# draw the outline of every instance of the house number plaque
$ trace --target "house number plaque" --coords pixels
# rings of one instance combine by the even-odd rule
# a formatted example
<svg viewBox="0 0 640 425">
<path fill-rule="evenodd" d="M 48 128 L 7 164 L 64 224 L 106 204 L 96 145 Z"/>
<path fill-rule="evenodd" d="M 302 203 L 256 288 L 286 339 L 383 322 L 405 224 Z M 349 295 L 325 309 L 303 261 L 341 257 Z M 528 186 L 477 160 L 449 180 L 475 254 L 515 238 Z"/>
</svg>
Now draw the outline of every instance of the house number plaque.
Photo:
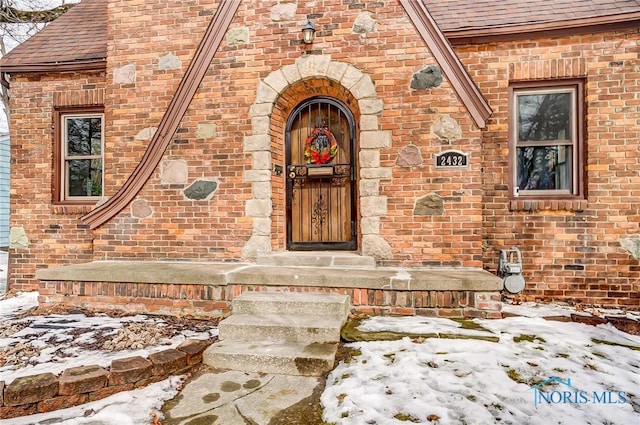
<svg viewBox="0 0 640 425">
<path fill-rule="evenodd" d="M 457 150 L 448 150 L 435 154 L 435 164 L 436 168 L 469 168 L 469 153 L 465 153 Z"/>
</svg>

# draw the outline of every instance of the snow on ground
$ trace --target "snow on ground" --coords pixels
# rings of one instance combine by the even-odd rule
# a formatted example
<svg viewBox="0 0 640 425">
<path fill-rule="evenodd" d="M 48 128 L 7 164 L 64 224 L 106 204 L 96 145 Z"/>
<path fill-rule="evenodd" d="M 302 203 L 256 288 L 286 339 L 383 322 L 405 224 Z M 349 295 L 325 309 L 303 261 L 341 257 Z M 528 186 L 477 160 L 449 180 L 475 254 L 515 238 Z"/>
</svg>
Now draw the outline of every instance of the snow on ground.
<svg viewBox="0 0 640 425">
<path fill-rule="evenodd" d="M 609 325 L 594 327 L 578 323 L 548 321 L 538 317 L 512 317 L 499 320 L 473 320 L 478 334 L 499 336 L 499 343 L 476 339 L 410 338 L 388 342 L 363 342 L 348 344 L 352 354 L 350 361 L 341 363 L 329 376 L 322 398 L 325 422 L 341 425 L 384 425 L 414 423 L 446 425 L 451 424 L 541 424 L 616 424 L 623 425 L 640 423 L 640 352 L 625 346 L 640 347 L 640 337 L 624 333 Z M 402 331 L 415 334 L 446 333 L 472 334 L 456 321 L 415 317 L 377 318 L 363 321 L 360 329 L 364 331 Z M 533 388 L 554 376 L 574 388 L 555 382 Z M 602 341 L 621 345 L 606 345 Z"/>
<path fill-rule="evenodd" d="M 640 350 L 640 337 L 627 334 L 607 324 L 594 327 L 578 323 L 549 321 L 541 318 L 536 306 L 512 307 L 512 313 L 527 313 L 532 317 L 514 317 L 498 320 L 457 321 L 439 318 L 407 317 L 375 317 L 362 322 L 361 331 L 390 331 L 411 334 L 438 334 L 441 338 L 407 337 L 399 341 L 354 343 L 347 345 L 351 352 L 351 361 L 344 361 L 329 375 L 322 399 L 325 421 L 339 425 L 397 425 L 416 423 L 435 425 L 490 424 L 534 425 L 559 424 L 635 424 L 640 422 Z M 163 319 L 144 316 L 115 318 L 104 315 L 88 317 L 81 314 L 24 316 L 25 312 L 37 305 L 37 293 L 24 293 L 0 301 L 0 351 L 28 342 L 35 350 L 23 366 L 0 365 L 0 381 L 9 382 L 19 376 L 50 371 L 54 373 L 79 364 L 99 364 L 107 366 L 115 356 L 144 355 L 176 345 L 187 337 L 213 337 L 218 329 L 197 333 L 185 326 L 156 344 L 136 350 L 112 351 L 98 348 L 123 330 L 143 324 L 152 329 L 163 329 Z M 76 425 L 146 425 L 166 400 L 173 398 L 183 377 L 176 377 L 138 390 L 120 393 L 106 399 L 59 411 L 0 421 L 0 425 L 38 425 L 51 424 Z M 500 338 L 498 343 L 475 338 L 488 336 Z M 567 308 L 546 306 L 547 311 Z M 557 382 L 543 383 L 553 377 Z M 0 363 L 9 357 L 0 355 Z"/>
<path fill-rule="evenodd" d="M 0 301 L 0 380 L 8 384 L 18 377 L 48 372 L 57 374 L 70 367 L 93 365 L 108 367 L 113 359 L 135 356 L 147 357 L 151 353 L 176 347 L 187 338 L 208 339 L 217 335 L 217 328 L 204 323 L 199 332 L 183 327 L 176 328 L 169 322 L 161 318 L 141 315 L 120 317 L 111 317 L 105 314 L 99 314 L 89 317 L 81 313 L 75 314 L 53 314 L 18 318 L 18 315 L 37 305 L 37 293 L 23 293 L 15 297 Z"/>
<path fill-rule="evenodd" d="M 640 311 L 624 310 L 619 309 L 582 306 L 573 306 L 557 304 L 542 304 L 534 302 L 526 302 L 519 304 L 513 304 L 507 303 L 503 304 L 503 313 L 512 313 L 520 316 L 533 317 L 550 317 L 555 316 L 564 317 L 568 317 L 572 314 L 585 315 L 593 315 L 601 317 L 608 316 L 625 317 L 636 320 L 640 320 Z"/>
</svg>

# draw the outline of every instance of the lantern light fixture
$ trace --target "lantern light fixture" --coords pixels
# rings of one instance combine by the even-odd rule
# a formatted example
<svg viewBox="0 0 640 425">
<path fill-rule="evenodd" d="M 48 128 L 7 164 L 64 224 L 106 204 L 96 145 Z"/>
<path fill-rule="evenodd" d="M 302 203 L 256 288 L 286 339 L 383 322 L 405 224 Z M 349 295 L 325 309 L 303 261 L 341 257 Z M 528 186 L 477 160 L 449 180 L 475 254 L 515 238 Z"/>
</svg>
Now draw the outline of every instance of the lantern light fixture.
<svg viewBox="0 0 640 425">
<path fill-rule="evenodd" d="M 315 26 L 315 24 L 309 19 L 308 19 L 306 24 L 302 27 L 303 40 L 302 40 L 304 44 L 312 44 L 314 40 Z"/>
</svg>

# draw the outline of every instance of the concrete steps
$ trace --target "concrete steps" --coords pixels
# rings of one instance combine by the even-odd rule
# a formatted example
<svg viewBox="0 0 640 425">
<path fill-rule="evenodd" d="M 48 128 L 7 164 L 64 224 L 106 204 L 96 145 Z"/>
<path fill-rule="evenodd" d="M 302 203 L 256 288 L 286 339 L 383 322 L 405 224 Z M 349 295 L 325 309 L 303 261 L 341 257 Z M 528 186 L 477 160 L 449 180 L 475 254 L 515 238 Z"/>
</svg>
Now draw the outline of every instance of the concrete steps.
<svg viewBox="0 0 640 425">
<path fill-rule="evenodd" d="M 348 315 L 350 306 L 349 297 L 345 296 L 338 296 L 327 294 L 314 294 L 311 299 L 308 293 L 298 293 L 294 292 L 286 293 L 285 297 L 281 293 L 273 292 L 254 292 L 250 293 L 245 293 L 233 301 L 233 314 L 280 314 L 285 313 L 291 315 L 304 315 L 345 317 Z"/>
<path fill-rule="evenodd" d="M 329 371 L 333 368 L 338 344 L 300 344 L 277 342 L 261 342 L 251 343 L 223 340 L 210 346 L 204 353 L 203 362 L 208 365 L 221 369 L 228 369 L 252 372 L 306 376 L 320 376 Z"/>
<path fill-rule="evenodd" d="M 339 295 L 282 292 L 278 293 L 245 292 L 233 301 L 233 314 L 219 323 L 219 342 L 210 346 L 203 355 L 203 363 L 217 368 L 256 372 L 311 376 L 319 376 L 332 369 L 342 326 L 346 320 L 349 309 L 349 296 Z"/>
<path fill-rule="evenodd" d="M 219 325 L 219 339 L 226 340 L 245 341 L 249 342 L 258 341 L 282 341 L 286 342 L 313 343 L 338 342 L 340 337 L 340 330 L 342 323 L 340 318 L 328 316 L 276 314 L 234 314 L 223 320 Z"/>
</svg>

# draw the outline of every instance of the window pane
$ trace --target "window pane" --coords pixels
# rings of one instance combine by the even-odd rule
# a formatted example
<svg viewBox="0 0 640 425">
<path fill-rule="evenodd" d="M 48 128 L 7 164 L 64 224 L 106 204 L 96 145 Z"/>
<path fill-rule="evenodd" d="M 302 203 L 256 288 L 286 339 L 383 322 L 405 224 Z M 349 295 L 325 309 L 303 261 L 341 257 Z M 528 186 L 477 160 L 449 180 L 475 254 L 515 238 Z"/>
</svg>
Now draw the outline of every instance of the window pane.
<svg viewBox="0 0 640 425">
<path fill-rule="evenodd" d="M 553 93 L 543 94 L 521 95 L 517 95 L 518 119 L 518 141 L 537 141 L 560 140 L 568 140 L 572 138 L 571 129 L 571 93 L 563 92 L 565 93 Z"/>
<path fill-rule="evenodd" d="M 517 184 L 520 190 L 571 190 L 571 166 L 572 150 L 571 146 L 545 146 L 543 147 L 527 147 L 517 148 Z"/>
<path fill-rule="evenodd" d="M 101 155 L 102 126 L 100 117 L 75 117 L 66 119 L 67 143 L 67 156 Z"/>
<path fill-rule="evenodd" d="M 81 196 L 102 196 L 102 159 L 88 160 L 73 160 L 67 161 L 68 189 L 68 196 L 74 197 Z"/>
</svg>

